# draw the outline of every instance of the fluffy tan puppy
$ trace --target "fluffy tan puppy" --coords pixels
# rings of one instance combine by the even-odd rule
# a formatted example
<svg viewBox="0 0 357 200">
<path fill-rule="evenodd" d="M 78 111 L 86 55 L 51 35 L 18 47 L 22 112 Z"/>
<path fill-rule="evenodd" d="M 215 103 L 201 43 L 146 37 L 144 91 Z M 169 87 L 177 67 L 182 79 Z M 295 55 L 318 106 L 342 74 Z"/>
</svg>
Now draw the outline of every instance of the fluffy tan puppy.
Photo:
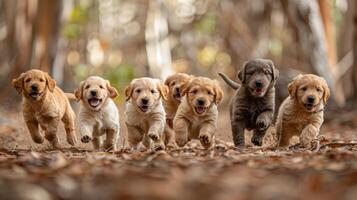
<svg viewBox="0 0 357 200">
<path fill-rule="evenodd" d="M 276 127 L 278 143 L 279 148 L 288 146 L 292 136 L 299 136 L 300 140 L 300 146 L 302 147 L 311 148 L 311 141 L 317 137 L 324 119 L 323 115 L 323 111 L 330 95 L 330 91 L 326 82 L 323 78 L 317 76 L 312 74 L 308 74 L 304 75 L 298 75 L 288 86 L 289 97 L 286 98 L 280 107 L 277 119 Z"/>
<path fill-rule="evenodd" d="M 179 106 L 175 117 L 173 123 L 175 133 L 176 143 L 181 147 L 185 145 L 190 139 L 199 139 L 204 148 L 207 148 L 211 147 L 214 141 L 214 136 L 217 126 L 218 111 L 217 106 L 221 101 L 223 97 L 223 92 L 217 81 L 202 77 L 195 77 L 182 87 L 182 93 L 185 94 L 180 105 Z"/>
<path fill-rule="evenodd" d="M 148 78 L 144 77 L 145 78 L 138 78 L 133 80 L 125 90 L 126 100 L 127 101 L 125 110 L 126 120 L 126 124 L 128 131 L 128 140 L 130 147 L 137 148 L 139 143 L 141 142 L 148 148 L 153 148 L 156 150 L 165 148 L 165 147 L 162 141 L 162 136 L 166 121 L 166 114 L 162 102 L 162 98 L 166 98 L 169 89 L 157 79 Z"/>
<path fill-rule="evenodd" d="M 60 148 L 60 144 L 57 135 L 58 128 L 61 120 L 64 124 L 67 136 L 67 142 L 72 145 L 75 145 L 76 141 L 76 136 L 74 130 L 74 122 L 75 116 L 68 99 L 61 89 L 56 86 L 56 82 L 46 73 L 39 70 L 30 70 L 24 73 L 23 73 L 17 78 L 12 80 L 12 85 L 23 97 L 23 101 L 22 105 L 23 109 L 23 116 L 29 131 L 34 142 L 39 143 L 43 143 L 44 139 L 40 131 L 41 128 L 45 133 L 45 138 L 56 148 Z"/>
<path fill-rule="evenodd" d="M 176 114 L 177 109 L 181 102 L 183 96 L 182 91 L 182 86 L 188 83 L 192 77 L 192 76 L 182 73 L 177 73 L 170 76 L 165 80 L 165 84 L 168 88 L 169 89 L 168 96 L 166 100 L 164 100 L 164 106 L 166 113 L 166 124 L 164 132 L 164 139 L 165 145 L 171 147 L 175 147 L 175 140 L 173 128 L 173 120 Z"/>
<path fill-rule="evenodd" d="M 80 107 L 78 115 L 78 124 L 82 142 L 87 143 L 91 141 L 95 149 L 112 150 L 116 150 L 116 146 L 120 131 L 119 116 L 118 110 L 113 100 L 118 94 L 116 89 L 110 85 L 109 81 L 97 76 L 92 76 L 81 82 L 79 88 L 75 91 L 75 95 L 78 100 L 80 100 Z M 104 135 L 106 136 L 103 144 L 103 140 Z"/>
</svg>

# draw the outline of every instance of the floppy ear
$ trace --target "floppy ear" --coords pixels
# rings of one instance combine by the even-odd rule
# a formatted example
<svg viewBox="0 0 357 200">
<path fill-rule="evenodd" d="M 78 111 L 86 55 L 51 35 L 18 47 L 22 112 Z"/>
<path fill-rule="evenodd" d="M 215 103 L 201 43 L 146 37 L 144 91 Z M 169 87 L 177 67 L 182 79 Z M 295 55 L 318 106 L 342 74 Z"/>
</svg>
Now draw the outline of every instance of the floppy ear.
<svg viewBox="0 0 357 200">
<path fill-rule="evenodd" d="M 166 99 L 167 101 L 168 97 L 169 90 L 167 86 L 161 83 L 158 83 L 157 87 L 160 93 L 160 94 L 165 101 Z"/>
<path fill-rule="evenodd" d="M 190 81 L 189 81 L 185 83 L 180 86 L 181 95 L 183 96 L 187 93 L 189 89 Z"/>
<path fill-rule="evenodd" d="M 215 81 L 214 91 L 215 93 L 215 103 L 218 104 L 222 101 L 224 95 L 222 90 L 218 82 L 219 81 Z"/>
<path fill-rule="evenodd" d="M 125 89 L 125 93 L 126 101 L 127 101 L 131 98 L 133 91 L 132 83 L 130 83 Z"/>
<path fill-rule="evenodd" d="M 272 71 L 272 76 L 273 80 L 271 81 L 276 81 L 278 79 L 279 75 L 279 70 L 275 68 L 274 63 L 270 60 L 267 61 L 269 66 L 271 67 Z"/>
<path fill-rule="evenodd" d="M 326 106 L 328 100 L 330 96 L 330 90 L 326 82 L 323 84 L 323 91 L 324 89 L 323 96 L 323 101 Z"/>
<path fill-rule="evenodd" d="M 172 79 L 169 75 L 168 79 L 167 77 L 164 83 L 165 85 L 169 86 L 169 85 L 172 80 Z"/>
<path fill-rule="evenodd" d="M 45 73 L 46 81 L 48 87 L 51 92 L 53 92 L 56 86 L 56 81 L 50 77 L 48 73 Z"/>
<path fill-rule="evenodd" d="M 288 88 L 289 95 L 294 98 L 296 97 L 297 89 L 298 85 L 298 81 L 302 76 L 300 73 L 299 75 L 295 77 L 291 83 L 289 83 Z"/>
<path fill-rule="evenodd" d="M 118 96 L 118 94 L 117 90 L 113 87 L 111 85 L 109 81 L 107 79 L 106 81 L 106 86 L 109 93 L 109 97 L 113 99 Z"/>
<path fill-rule="evenodd" d="M 238 72 L 237 76 L 239 80 L 243 83 L 245 82 L 245 72 L 247 64 L 246 62 L 243 66 L 243 69 Z"/>
<path fill-rule="evenodd" d="M 19 94 L 21 93 L 24 85 L 24 79 L 25 73 L 22 73 L 19 77 L 12 80 L 12 86 L 16 89 Z"/>
<path fill-rule="evenodd" d="M 78 88 L 76 89 L 74 93 L 77 100 L 78 101 L 82 99 L 83 89 L 84 81 L 81 81 Z"/>
</svg>

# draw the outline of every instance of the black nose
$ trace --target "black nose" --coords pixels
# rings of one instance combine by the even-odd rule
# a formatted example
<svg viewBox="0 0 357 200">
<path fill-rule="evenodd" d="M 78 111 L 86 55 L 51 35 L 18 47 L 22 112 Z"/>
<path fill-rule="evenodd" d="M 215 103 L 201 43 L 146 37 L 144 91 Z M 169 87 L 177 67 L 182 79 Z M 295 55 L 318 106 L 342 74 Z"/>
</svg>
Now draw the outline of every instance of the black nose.
<svg viewBox="0 0 357 200">
<path fill-rule="evenodd" d="M 308 103 L 314 103 L 315 99 L 313 96 L 308 96 L 307 99 Z"/>
<path fill-rule="evenodd" d="M 198 105 L 203 106 L 205 103 L 205 101 L 201 99 L 198 99 L 197 101 Z"/>
<path fill-rule="evenodd" d="M 97 91 L 94 90 L 90 91 L 90 92 L 92 96 L 96 96 L 97 95 Z"/>
<path fill-rule="evenodd" d="M 256 86 L 256 87 L 261 88 L 263 85 L 261 81 L 257 81 L 255 82 Z"/>
<path fill-rule="evenodd" d="M 35 85 L 32 85 L 31 87 L 32 91 L 37 91 L 38 89 L 39 88 Z"/>
<path fill-rule="evenodd" d="M 178 87 L 174 90 L 176 90 L 176 92 L 180 92 L 179 88 Z"/>
<path fill-rule="evenodd" d="M 143 102 L 141 103 L 145 105 L 148 104 L 149 100 L 148 102 L 148 99 L 144 98 L 141 100 Z"/>
</svg>

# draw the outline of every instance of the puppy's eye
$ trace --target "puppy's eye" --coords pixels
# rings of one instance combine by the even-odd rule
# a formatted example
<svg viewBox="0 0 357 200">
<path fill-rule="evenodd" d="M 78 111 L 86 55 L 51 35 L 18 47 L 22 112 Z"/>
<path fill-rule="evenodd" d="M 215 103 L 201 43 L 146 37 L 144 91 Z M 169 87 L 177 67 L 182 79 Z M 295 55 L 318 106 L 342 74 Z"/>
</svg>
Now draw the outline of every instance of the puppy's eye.
<svg viewBox="0 0 357 200">
<path fill-rule="evenodd" d="M 323 91 L 319 88 L 316 88 L 317 93 L 318 92 L 319 92 Z"/>
<path fill-rule="evenodd" d="M 89 89 L 90 85 L 88 85 L 84 88 L 86 89 Z"/>
<path fill-rule="evenodd" d="M 199 91 L 196 90 L 193 90 L 189 93 L 195 94 Z"/>
<path fill-rule="evenodd" d="M 155 90 L 151 90 L 152 95 L 153 94 L 157 92 Z"/>
<path fill-rule="evenodd" d="M 212 95 L 212 92 L 211 91 L 207 91 L 208 96 L 209 95 Z"/>
<path fill-rule="evenodd" d="M 175 82 L 173 82 L 172 81 L 171 86 L 173 86 L 177 83 Z"/>
<path fill-rule="evenodd" d="M 104 87 L 102 85 L 98 86 L 102 89 L 104 89 Z"/>
<path fill-rule="evenodd" d="M 27 82 L 27 83 L 31 81 L 31 79 L 28 79 L 24 81 Z"/>
<path fill-rule="evenodd" d="M 302 91 L 306 91 L 307 89 L 307 87 L 305 87 L 301 88 Z"/>
<path fill-rule="evenodd" d="M 138 89 L 137 88 L 136 93 L 140 93 L 141 91 L 142 90 Z"/>
<path fill-rule="evenodd" d="M 40 82 L 44 82 L 44 79 L 40 79 Z"/>
</svg>

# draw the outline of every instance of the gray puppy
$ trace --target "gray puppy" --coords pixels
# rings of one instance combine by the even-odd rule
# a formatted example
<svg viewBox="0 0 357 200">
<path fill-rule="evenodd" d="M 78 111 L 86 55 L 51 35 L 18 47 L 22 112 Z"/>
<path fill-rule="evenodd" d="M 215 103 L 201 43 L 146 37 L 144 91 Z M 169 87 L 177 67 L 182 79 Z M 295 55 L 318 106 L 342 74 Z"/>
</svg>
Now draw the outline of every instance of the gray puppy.
<svg viewBox="0 0 357 200">
<path fill-rule="evenodd" d="M 241 86 L 227 77 L 225 74 L 218 73 L 229 86 L 236 90 L 235 96 L 231 99 L 230 106 L 230 113 L 232 133 L 235 146 L 239 148 L 244 148 L 245 144 L 244 130 L 254 130 L 252 139 L 251 140 L 254 145 L 258 146 L 262 146 L 262 140 L 267 130 L 272 123 L 273 119 L 275 103 L 275 90 L 274 86 L 279 74 L 272 61 L 267 59 L 254 59 L 245 63 L 243 69 L 238 72 L 238 77 L 242 83 Z"/>
</svg>

